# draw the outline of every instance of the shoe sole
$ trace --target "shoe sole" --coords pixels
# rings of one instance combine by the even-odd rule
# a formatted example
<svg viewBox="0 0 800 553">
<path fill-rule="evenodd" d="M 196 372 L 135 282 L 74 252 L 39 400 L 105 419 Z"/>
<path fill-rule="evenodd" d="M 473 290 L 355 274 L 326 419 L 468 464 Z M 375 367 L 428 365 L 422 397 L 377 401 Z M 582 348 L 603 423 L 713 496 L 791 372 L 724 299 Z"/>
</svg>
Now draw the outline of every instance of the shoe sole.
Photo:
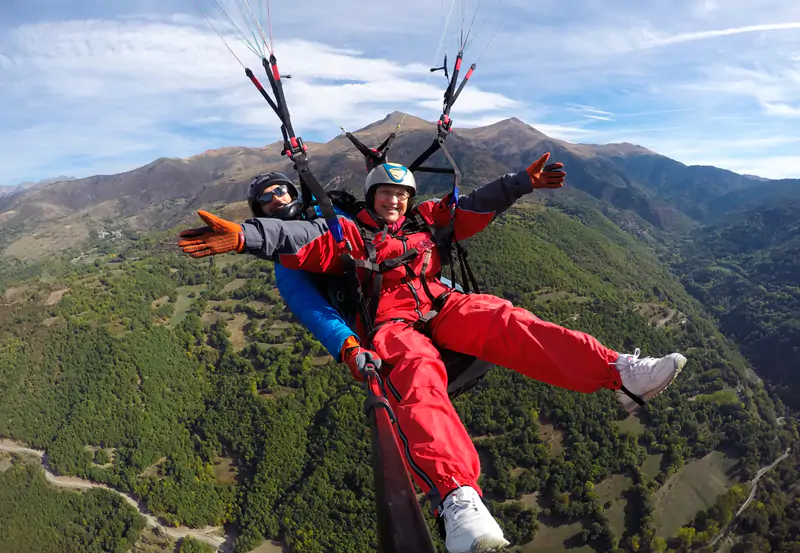
<svg viewBox="0 0 800 553">
<path fill-rule="evenodd" d="M 470 550 L 470 553 L 495 553 L 505 549 L 511 544 L 506 539 L 493 536 L 487 535 L 489 536 L 481 536 L 474 541 Z"/>
<path fill-rule="evenodd" d="M 687 362 L 687 358 L 681 354 L 677 354 L 676 366 L 671 378 L 667 379 L 660 385 L 644 395 L 640 398 L 646 403 L 650 401 L 659 395 L 671 385 L 683 369 Z M 624 404 L 624 407 L 629 414 L 640 408 L 640 405 L 630 399 L 629 403 Z"/>
</svg>

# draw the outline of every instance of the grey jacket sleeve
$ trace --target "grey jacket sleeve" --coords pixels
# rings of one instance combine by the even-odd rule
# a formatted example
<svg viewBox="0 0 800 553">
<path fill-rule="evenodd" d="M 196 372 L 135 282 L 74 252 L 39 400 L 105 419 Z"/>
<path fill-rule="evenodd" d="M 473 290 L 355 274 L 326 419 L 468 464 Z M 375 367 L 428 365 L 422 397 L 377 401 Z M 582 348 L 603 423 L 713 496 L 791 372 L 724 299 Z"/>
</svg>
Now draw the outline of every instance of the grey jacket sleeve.
<svg viewBox="0 0 800 553">
<path fill-rule="evenodd" d="M 503 213 L 524 195 L 533 191 L 532 182 L 526 170 L 516 173 L 508 173 L 478 188 L 467 195 L 459 196 L 458 207 L 462 210 L 480 213 L 493 213 L 493 219 Z"/>
<path fill-rule="evenodd" d="M 264 218 L 254 218 L 246 220 L 242 225 L 245 236 L 245 247 L 244 251 L 261 258 L 279 262 L 281 255 L 295 256 L 305 247 L 327 233 L 328 227 L 324 219 L 320 218 L 309 221 L 283 221 L 278 219 Z"/>
</svg>

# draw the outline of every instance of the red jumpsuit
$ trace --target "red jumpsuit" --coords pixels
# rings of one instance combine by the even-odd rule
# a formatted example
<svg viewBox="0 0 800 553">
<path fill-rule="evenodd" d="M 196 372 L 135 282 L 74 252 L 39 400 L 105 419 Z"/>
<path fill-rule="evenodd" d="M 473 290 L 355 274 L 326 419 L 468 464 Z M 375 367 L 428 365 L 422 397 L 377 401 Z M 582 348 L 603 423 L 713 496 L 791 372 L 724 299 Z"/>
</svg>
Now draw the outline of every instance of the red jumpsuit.
<svg viewBox="0 0 800 553">
<path fill-rule="evenodd" d="M 430 322 L 430 338 L 410 326 L 431 309 L 432 303 L 420 280 L 426 251 L 431 252 L 425 275 L 433 297 L 450 290 L 434 277 L 440 270 L 440 258 L 430 233 L 408 218 L 393 232 L 378 223 L 368 209 L 358 213 L 357 222 L 377 233 L 373 240 L 377 263 L 400 256 L 414 247 L 420 253 L 405 264 L 384 273 L 371 344 L 384 363 L 383 376 L 397 420 L 407 467 L 417 485 L 426 493 L 435 511 L 448 493 L 460 485 L 468 485 L 479 491 L 480 464 L 477 452 L 447 394 L 447 373 L 436 346 L 466 354 L 516 371 L 528 377 L 566 389 L 588 393 L 604 388 L 618 389 L 621 384 L 618 371 L 612 366 L 619 354 L 607 348 L 590 335 L 547 322 L 499 297 L 486 294 L 465 294 L 452 291 L 443 308 Z M 343 265 L 336 243 L 323 220 L 282 222 L 274 219 L 251 219 L 244 224 L 246 251 L 275 260 L 287 267 L 315 272 L 343 272 Z M 531 191 L 530 178 L 524 173 L 501 177 L 459 200 L 454 227 L 455 239 L 462 240 L 480 231 L 523 194 Z M 426 201 L 413 208 L 427 224 L 446 227 L 450 222 L 449 197 L 439 201 Z M 339 219 L 355 258 L 366 259 L 366 250 L 356 222 L 345 218 Z M 371 343 L 359 326 L 362 343 Z"/>
</svg>

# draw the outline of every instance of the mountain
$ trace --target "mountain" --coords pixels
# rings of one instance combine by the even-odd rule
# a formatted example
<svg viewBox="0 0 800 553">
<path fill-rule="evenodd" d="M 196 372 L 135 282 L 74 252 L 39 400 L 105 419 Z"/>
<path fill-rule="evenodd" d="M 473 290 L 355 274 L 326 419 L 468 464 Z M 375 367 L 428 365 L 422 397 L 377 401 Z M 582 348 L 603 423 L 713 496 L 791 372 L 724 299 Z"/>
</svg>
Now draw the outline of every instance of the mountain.
<svg viewBox="0 0 800 553">
<path fill-rule="evenodd" d="M 63 176 L 58 176 L 36 181 L 25 181 L 15 185 L 0 185 L 0 196 L 7 195 L 27 190 L 34 189 L 58 182 L 65 181 L 75 180 L 75 177 Z"/>
<path fill-rule="evenodd" d="M 624 170 L 631 180 L 653 192 L 676 209 L 701 222 L 714 222 L 734 211 L 753 206 L 772 198 L 789 198 L 800 199 L 800 179 L 773 180 L 740 174 L 710 166 L 688 166 L 658 154 L 637 152 L 610 156 L 611 160 Z"/>
<path fill-rule="evenodd" d="M 771 181 L 737 174 L 716 168 L 687 166 L 639 146 L 627 143 L 598 145 L 572 143 L 548 137 L 515 117 L 479 128 L 455 128 L 446 145 L 461 169 L 465 189 L 481 184 L 505 172 L 521 170 L 547 150 L 552 153 L 551 160 L 564 162 L 568 175 L 564 190 L 535 192 L 529 200 L 592 204 L 621 225 L 628 225 L 642 235 L 651 232 L 684 232 L 768 197 L 800 196 L 800 180 Z M 0 226 L 5 254 L 17 256 L 40 255 L 62 246 L 58 237 L 70 242 L 85 240 L 91 230 L 118 228 L 133 232 L 169 226 L 194 219 L 195 209 L 217 203 L 229 204 L 243 201 L 250 179 L 259 172 L 275 170 L 294 175 L 291 165 L 280 153 L 280 142 L 260 148 L 230 147 L 207 151 L 185 159 L 161 158 L 129 172 L 42 184 L 0 198 Z M 372 148 L 397 129 L 388 159 L 409 164 L 431 143 L 436 133 L 436 124 L 399 112 L 394 112 L 354 133 Z M 343 134 L 325 143 L 308 143 L 310 164 L 319 181 L 331 189 L 348 188 L 360 194 L 364 170 L 363 158 Z M 450 190 L 451 176 L 419 172 L 418 179 L 422 194 L 441 194 Z M 435 153 L 425 165 L 448 166 L 441 152 Z"/>
<path fill-rule="evenodd" d="M 698 233 L 684 248 L 684 260 L 675 267 L 688 291 L 714 311 L 718 318 L 721 330 L 736 340 L 762 376 L 774 385 L 784 402 L 796 409 L 800 409 L 800 400 L 797 393 L 800 377 L 796 369 L 800 355 L 800 290 L 797 285 L 800 272 L 800 200 L 783 200 L 779 202 L 768 202 L 732 215 Z"/>
</svg>

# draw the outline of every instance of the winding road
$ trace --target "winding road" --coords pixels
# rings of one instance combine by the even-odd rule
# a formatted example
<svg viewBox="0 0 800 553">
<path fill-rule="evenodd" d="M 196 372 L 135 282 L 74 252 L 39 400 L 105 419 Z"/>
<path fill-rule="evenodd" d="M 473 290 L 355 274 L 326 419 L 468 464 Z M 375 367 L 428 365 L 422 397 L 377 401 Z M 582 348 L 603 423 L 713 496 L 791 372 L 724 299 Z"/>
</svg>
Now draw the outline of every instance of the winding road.
<svg viewBox="0 0 800 553">
<path fill-rule="evenodd" d="M 757 485 L 760 478 L 766 473 L 772 469 L 789 456 L 791 449 L 787 448 L 784 453 L 771 464 L 761 468 L 751 482 L 751 490 L 748 497 L 725 528 L 717 535 L 713 541 L 709 543 L 709 546 L 714 546 L 725 536 L 726 536 L 739 516 L 747 507 L 754 498 L 757 490 Z"/>
<path fill-rule="evenodd" d="M 219 534 L 224 533 L 224 528 L 208 526 L 202 529 L 193 529 L 185 527 L 172 527 L 161 524 L 155 516 L 149 512 L 132 496 L 103 484 L 97 483 L 74 477 L 58 476 L 53 473 L 47 462 L 45 451 L 28 448 L 12 440 L 0 439 L 0 451 L 12 453 L 32 455 L 38 457 L 45 474 L 47 481 L 57 486 L 73 489 L 103 488 L 114 492 L 120 495 L 144 517 L 148 526 L 152 527 L 173 538 L 178 539 L 190 536 L 213 546 L 220 552 L 225 553 L 232 550 L 232 540 Z"/>
</svg>

